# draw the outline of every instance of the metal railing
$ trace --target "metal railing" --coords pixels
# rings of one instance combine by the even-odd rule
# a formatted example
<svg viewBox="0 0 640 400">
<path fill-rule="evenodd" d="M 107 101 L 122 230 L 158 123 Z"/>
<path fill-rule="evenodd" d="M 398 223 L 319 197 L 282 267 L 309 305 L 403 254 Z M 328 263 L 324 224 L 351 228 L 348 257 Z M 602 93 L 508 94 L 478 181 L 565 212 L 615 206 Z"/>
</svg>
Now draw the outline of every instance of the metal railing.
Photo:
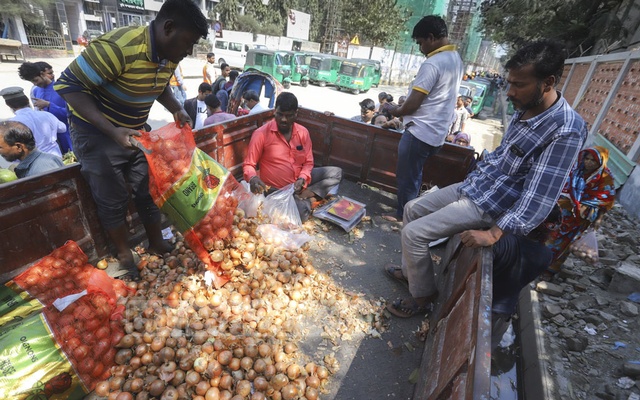
<svg viewBox="0 0 640 400">
<path fill-rule="evenodd" d="M 52 49 L 65 50 L 66 46 L 63 37 L 58 34 L 48 35 L 40 35 L 26 34 L 28 43 L 31 48 Z"/>
</svg>

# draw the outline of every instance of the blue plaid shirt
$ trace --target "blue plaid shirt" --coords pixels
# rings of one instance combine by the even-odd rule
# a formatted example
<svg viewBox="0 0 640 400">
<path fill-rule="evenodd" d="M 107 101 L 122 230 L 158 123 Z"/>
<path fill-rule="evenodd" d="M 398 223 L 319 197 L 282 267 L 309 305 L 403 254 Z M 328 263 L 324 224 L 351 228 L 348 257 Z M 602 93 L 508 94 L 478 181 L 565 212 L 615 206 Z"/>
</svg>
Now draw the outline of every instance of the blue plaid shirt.
<svg viewBox="0 0 640 400">
<path fill-rule="evenodd" d="M 517 112 L 513 117 L 499 147 L 478 164 L 460 187 L 461 193 L 468 197 L 481 209 L 494 218 L 498 227 L 505 231 L 520 235 L 526 235 L 543 221 L 551 210 L 558 197 L 581 148 L 588 134 L 584 120 L 570 106 L 558 92 L 560 97 L 556 103 L 543 113 L 527 120 L 519 120 L 524 112 Z"/>
</svg>

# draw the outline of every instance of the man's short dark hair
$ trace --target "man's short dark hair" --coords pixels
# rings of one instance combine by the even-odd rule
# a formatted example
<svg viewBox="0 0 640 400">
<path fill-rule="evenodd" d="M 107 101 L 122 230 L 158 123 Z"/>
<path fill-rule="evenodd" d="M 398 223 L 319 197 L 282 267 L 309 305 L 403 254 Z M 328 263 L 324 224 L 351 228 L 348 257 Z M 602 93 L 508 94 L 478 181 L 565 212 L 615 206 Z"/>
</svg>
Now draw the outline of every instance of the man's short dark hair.
<svg viewBox="0 0 640 400">
<path fill-rule="evenodd" d="M 53 69 L 53 67 L 48 63 L 43 61 L 39 61 L 34 63 L 35 64 L 39 67 L 41 72 L 43 72 L 47 70 L 48 69 Z"/>
<path fill-rule="evenodd" d="M 10 146 L 20 143 L 24 144 L 31 152 L 35 147 L 35 140 L 32 132 L 25 124 L 15 121 L 4 121 L 0 123 L 0 135 L 2 135 L 5 142 Z"/>
<path fill-rule="evenodd" d="M 371 111 L 375 110 L 375 102 L 371 99 L 368 98 L 363 100 L 359 103 L 360 107 Z"/>
<path fill-rule="evenodd" d="M 430 15 L 422 18 L 414 27 L 412 35 L 412 39 L 423 38 L 428 38 L 429 34 L 433 35 L 434 39 L 439 39 L 444 38 L 448 36 L 448 32 L 446 23 L 442 17 L 434 15 Z"/>
<path fill-rule="evenodd" d="M 564 69 L 565 51 L 562 45 L 555 41 L 545 39 L 527 44 L 519 49 L 506 63 L 505 68 L 508 70 L 521 68 L 527 65 L 533 65 L 535 77 L 541 81 L 550 76 L 554 76 L 556 81 L 556 86 L 560 81 Z"/>
<path fill-rule="evenodd" d="M 287 92 L 283 92 L 276 98 L 275 108 L 280 110 L 284 112 L 293 111 L 298 111 L 298 102 L 297 98 L 293 93 Z"/>
<path fill-rule="evenodd" d="M 210 94 L 206 96 L 204 100 L 205 104 L 213 109 L 219 108 L 221 105 L 221 101 L 217 97 L 215 94 Z"/>
<path fill-rule="evenodd" d="M 245 91 L 242 97 L 246 100 L 252 100 L 257 102 L 261 101 L 260 100 L 258 93 L 254 90 L 249 90 Z"/>
<path fill-rule="evenodd" d="M 35 63 L 28 62 L 24 62 L 18 69 L 19 75 L 21 79 L 28 81 L 32 81 L 34 78 L 39 77 L 42 71 L 39 66 Z"/>
<path fill-rule="evenodd" d="M 155 19 L 157 21 L 161 23 L 168 20 L 173 20 L 177 28 L 197 32 L 204 38 L 206 38 L 208 34 L 208 23 L 199 6 L 193 0 L 166 0 L 162 5 Z"/>
<path fill-rule="evenodd" d="M 226 63 L 222 63 L 221 65 L 220 63 L 220 70 L 222 71 L 226 69 L 226 68 L 230 66 Z"/>
<path fill-rule="evenodd" d="M 236 79 L 239 75 L 239 72 L 236 70 L 231 70 L 229 76 L 229 80 L 232 81 Z"/>
<path fill-rule="evenodd" d="M 7 106 L 13 109 L 21 109 L 29 106 L 29 100 L 27 96 L 23 95 L 24 96 L 19 96 L 12 98 L 6 99 L 5 102 Z"/>
<path fill-rule="evenodd" d="M 204 82 L 200 84 L 198 88 L 198 92 L 204 93 L 208 91 L 211 92 L 212 90 L 212 88 L 210 84 L 206 82 Z"/>
<path fill-rule="evenodd" d="M 215 55 L 214 53 L 210 52 L 209 54 L 208 52 L 206 57 L 209 58 L 214 57 Z"/>
</svg>

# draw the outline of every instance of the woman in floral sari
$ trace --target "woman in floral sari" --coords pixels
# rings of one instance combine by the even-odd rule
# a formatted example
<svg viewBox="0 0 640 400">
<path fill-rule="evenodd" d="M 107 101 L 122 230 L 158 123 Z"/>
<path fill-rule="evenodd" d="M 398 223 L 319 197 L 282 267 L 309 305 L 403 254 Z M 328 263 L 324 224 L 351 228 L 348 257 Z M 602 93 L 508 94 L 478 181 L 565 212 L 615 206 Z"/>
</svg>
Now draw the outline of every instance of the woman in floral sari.
<svg viewBox="0 0 640 400">
<path fill-rule="evenodd" d="M 598 229 L 605 213 L 613 207 L 615 196 L 614 178 L 606 165 L 610 154 L 607 149 L 599 146 L 595 146 L 581 151 L 578 157 L 577 166 L 571 173 L 558 200 L 558 204 L 562 210 L 562 222 L 559 228 L 553 232 L 547 243 L 548 247 L 552 249 L 554 256 L 552 262 L 543 278 L 549 279 L 555 274 L 559 272 L 570 251 L 570 245 L 581 236 L 584 231 L 591 226 Z"/>
</svg>

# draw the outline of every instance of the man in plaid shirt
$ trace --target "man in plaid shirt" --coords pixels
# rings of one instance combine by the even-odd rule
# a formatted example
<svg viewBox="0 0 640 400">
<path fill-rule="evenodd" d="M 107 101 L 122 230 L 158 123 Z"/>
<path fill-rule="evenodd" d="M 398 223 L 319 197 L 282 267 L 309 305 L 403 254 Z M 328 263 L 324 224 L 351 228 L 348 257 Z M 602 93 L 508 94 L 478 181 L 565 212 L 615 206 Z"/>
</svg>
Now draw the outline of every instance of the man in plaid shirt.
<svg viewBox="0 0 640 400">
<path fill-rule="evenodd" d="M 545 220 L 557 199 L 581 148 L 587 137 L 586 123 L 555 88 L 562 74 L 564 65 L 564 50 L 556 43 L 545 40 L 528 44 L 521 49 L 506 63 L 508 88 L 507 96 L 517 110 L 498 148 L 481 161 L 463 182 L 446 187 L 413 200 L 406 204 L 404 211 L 402 237 L 402 267 L 387 265 L 384 270 L 390 276 L 408 284 L 412 297 L 396 301 L 387 307 L 390 312 L 401 317 L 408 317 L 426 312 L 430 303 L 436 300 L 438 296 L 429 246 L 430 241 L 460 233 L 463 244 L 470 247 L 491 246 L 506 232 L 518 235 L 526 235 Z"/>
</svg>

